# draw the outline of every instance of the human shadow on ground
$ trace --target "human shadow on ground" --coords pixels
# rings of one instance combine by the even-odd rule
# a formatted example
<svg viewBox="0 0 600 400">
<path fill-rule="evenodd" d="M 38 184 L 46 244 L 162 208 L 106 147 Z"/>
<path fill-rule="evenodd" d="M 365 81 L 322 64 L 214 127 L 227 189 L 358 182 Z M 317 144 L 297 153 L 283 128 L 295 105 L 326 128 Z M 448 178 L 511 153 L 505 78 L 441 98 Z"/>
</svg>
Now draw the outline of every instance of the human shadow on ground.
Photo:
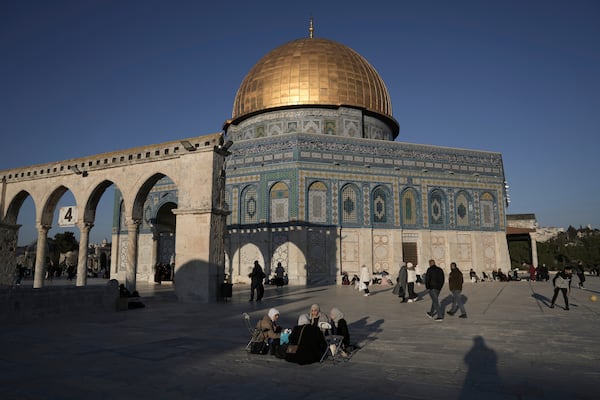
<svg viewBox="0 0 600 400">
<path fill-rule="evenodd" d="M 482 336 L 474 336 L 472 348 L 468 351 L 463 360 L 468 369 L 458 400 L 464 400 L 479 399 L 488 397 L 494 394 L 500 394 L 502 389 L 502 383 L 498 373 L 497 364 L 497 355 L 495 351 L 487 346 Z"/>
<path fill-rule="evenodd" d="M 352 344 L 358 344 L 361 348 L 376 340 L 378 334 L 382 332 L 382 326 L 384 322 L 384 319 L 379 319 L 371 323 L 368 323 L 368 317 L 365 316 L 358 320 L 348 324 L 349 329 L 350 333 L 350 339 Z"/>
<path fill-rule="evenodd" d="M 452 294 L 450 294 L 440 301 L 440 306 L 442 310 L 443 313 L 445 313 L 447 307 L 452 307 L 453 298 Z M 466 295 L 461 294 L 461 298 L 463 306 L 465 306 L 465 310 L 466 309 L 466 305 L 468 301 L 468 297 L 464 296 Z"/>
<path fill-rule="evenodd" d="M 538 293 L 533 293 L 532 296 L 534 299 L 542 303 L 546 306 L 549 307 L 550 305 L 550 299 L 547 297 Z"/>
<path fill-rule="evenodd" d="M 543 304 L 547 307 L 549 308 L 551 305 L 551 299 L 545 296 L 538 293 L 534 293 L 533 292 L 532 297 Z M 564 301 L 563 295 L 559 293 L 556 300 L 562 299 L 560 301 Z M 560 305 L 555 303 L 555 307 L 563 308 L 563 309 L 567 308 L 563 305 Z M 577 307 L 579 306 L 571 301 L 570 302 L 570 307 Z"/>
</svg>

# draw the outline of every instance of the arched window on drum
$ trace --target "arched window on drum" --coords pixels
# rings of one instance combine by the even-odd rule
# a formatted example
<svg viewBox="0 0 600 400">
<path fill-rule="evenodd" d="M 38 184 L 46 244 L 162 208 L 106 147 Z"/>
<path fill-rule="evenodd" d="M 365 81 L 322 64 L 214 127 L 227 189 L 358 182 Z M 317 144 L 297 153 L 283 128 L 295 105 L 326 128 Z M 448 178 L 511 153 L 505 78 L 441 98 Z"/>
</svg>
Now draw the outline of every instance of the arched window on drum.
<svg viewBox="0 0 600 400">
<path fill-rule="evenodd" d="M 270 194 L 270 223 L 280 223 L 289 221 L 289 190 L 287 185 L 283 182 L 277 182 L 271 187 Z"/>
<path fill-rule="evenodd" d="M 379 186 L 373 190 L 372 195 L 372 205 L 373 222 L 376 223 L 384 224 L 392 221 L 388 207 L 389 194 L 385 187 Z"/>
<path fill-rule="evenodd" d="M 485 192 L 481 194 L 480 199 L 481 222 L 481 226 L 485 228 L 494 228 L 495 224 L 494 198 L 490 192 Z"/>
<path fill-rule="evenodd" d="M 401 206 L 402 226 L 416 226 L 418 222 L 418 215 L 419 215 L 417 207 L 417 192 L 411 188 L 407 188 L 402 195 Z"/>
<path fill-rule="evenodd" d="M 308 194 L 308 221 L 311 223 L 319 223 L 326 224 L 328 219 L 327 208 L 327 186 L 323 182 L 317 181 L 309 185 Z"/>
<path fill-rule="evenodd" d="M 359 220 L 359 192 L 357 187 L 352 184 L 348 184 L 342 188 L 340 199 L 340 204 L 341 220 L 342 224 L 358 224 Z"/>
<path fill-rule="evenodd" d="M 241 224 L 255 224 L 259 221 L 258 217 L 259 205 L 259 201 L 256 186 L 252 185 L 245 188 L 242 193 L 241 200 Z"/>
<path fill-rule="evenodd" d="M 470 216 L 472 208 L 471 202 L 467 193 L 463 191 L 459 191 L 455 199 L 456 221 L 456 225 L 459 227 L 470 227 Z"/>
<path fill-rule="evenodd" d="M 430 223 L 432 227 L 444 227 L 446 224 L 446 212 L 445 197 L 442 191 L 438 189 L 434 189 L 436 190 L 431 191 L 429 201 L 429 217 Z"/>
</svg>

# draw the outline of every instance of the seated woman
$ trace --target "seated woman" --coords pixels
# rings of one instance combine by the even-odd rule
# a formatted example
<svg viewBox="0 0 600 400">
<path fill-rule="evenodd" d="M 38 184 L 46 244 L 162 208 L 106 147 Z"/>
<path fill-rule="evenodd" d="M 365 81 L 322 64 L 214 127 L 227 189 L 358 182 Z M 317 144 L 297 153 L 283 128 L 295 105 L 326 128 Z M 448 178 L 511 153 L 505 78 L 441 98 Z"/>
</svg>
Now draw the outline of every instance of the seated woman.
<svg viewBox="0 0 600 400">
<path fill-rule="evenodd" d="M 350 344 L 350 336 L 348 326 L 342 311 L 335 307 L 331 309 L 330 315 L 332 328 L 331 333 L 332 335 L 336 335 L 343 336 L 342 344 L 341 345 L 342 347 L 340 352 L 343 356 L 347 356 L 346 352 L 351 352 L 358 347 Z"/>
<path fill-rule="evenodd" d="M 301 314 L 298 320 L 298 325 L 294 327 L 289 336 L 288 350 L 285 356 L 286 361 L 297 363 L 302 365 L 319 362 L 327 346 L 323 334 L 319 328 L 310 324 L 309 318 L 305 314 Z M 289 350 L 297 344 L 296 352 L 290 352 Z"/>
<path fill-rule="evenodd" d="M 329 319 L 326 314 L 322 313 L 320 310 L 320 306 L 317 304 L 312 304 L 311 307 L 309 317 L 310 315 L 310 324 L 316 327 L 318 327 L 319 322 L 328 322 L 329 324 Z"/>
<path fill-rule="evenodd" d="M 258 321 L 256 328 L 260 331 L 259 335 L 256 339 L 256 341 L 261 340 L 265 342 L 269 345 L 269 353 L 272 355 L 276 354 L 277 349 L 279 345 L 281 331 L 281 327 L 277 325 L 277 321 L 279 318 L 280 314 L 278 310 L 272 307 L 268 312 L 262 319 Z"/>
</svg>

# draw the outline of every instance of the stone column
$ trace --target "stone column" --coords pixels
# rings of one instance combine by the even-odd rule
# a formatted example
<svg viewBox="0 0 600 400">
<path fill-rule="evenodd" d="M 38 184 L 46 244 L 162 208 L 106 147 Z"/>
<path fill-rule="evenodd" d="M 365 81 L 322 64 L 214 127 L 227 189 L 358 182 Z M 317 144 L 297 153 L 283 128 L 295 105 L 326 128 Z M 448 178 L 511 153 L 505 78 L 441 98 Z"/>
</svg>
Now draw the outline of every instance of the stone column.
<svg viewBox="0 0 600 400">
<path fill-rule="evenodd" d="M 86 286 L 87 280 L 88 247 L 89 239 L 89 233 L 94 224 L 88 223 L 83 223 L 78 225 L 80 232 L 80 239 L 79 248 L 77 269 L 76 286 Z"/>
<path fill-rule="evenodd" d="M 2 245 L 0 248 L 0 286 L 10 286 L 15 283 L 16 265 L 17 265 L 15 252 L 18 240 L 18 232 L 20 225 L 7 224 L 0 222 L 0 238 Z"/>
<path fill-rule="evenodd" d="M 44 285 L 44 277 L 46 258 L 47 236 L 48 231 L 51 229 L 51 226 L 45 225 L 38 225 L 38 236 L 36 252 L 35 272 L 34 277 L 34 281 L 33 288 L 42 288 Z"/>
<path fill-rule="evenodd" d="M 136 289 L 136 282 L 138 257 L 138 228 L 141 221 L 137 220 L 128 221 L 127 225 L 128 231 L 128 262 L 126 276 L 125 285 L 128 290 L 133 293 Z"/>
<path fill-rule="evenodd" d="M 530 235 L 531 251 L 532 264 L 537 268 L 538 264 L 537 243 L 536 236 L 536 232 L 530 232 L 529 235 Z"/>
<path fill-rule="evenodd" d="M 156 273 L 156 268 L 158 261 L 158 251 L 159 237 L 159 233 L 156 226 L 152 226 L 152 236 L 151 261 L 152 271 Z"/>
</svg>

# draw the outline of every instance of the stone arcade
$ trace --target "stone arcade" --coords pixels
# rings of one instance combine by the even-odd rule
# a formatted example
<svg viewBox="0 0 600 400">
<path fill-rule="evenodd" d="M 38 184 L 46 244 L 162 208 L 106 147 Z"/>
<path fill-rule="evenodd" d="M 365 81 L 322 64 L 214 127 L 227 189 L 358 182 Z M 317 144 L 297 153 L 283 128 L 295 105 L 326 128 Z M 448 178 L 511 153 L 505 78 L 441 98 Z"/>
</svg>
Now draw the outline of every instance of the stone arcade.
<svg viewBox="0 0 600 400">
<path fill-rule="evenodd" d="M 226 213 L 224 206 L 224 165 L 228 150 L 223 147 L 223 134 L 213 134 L 116 152 L 5 171 L 0 171 L 1 185 L 0 209 L 2 213 L 0 229 L 0 246 L 1 284 L 10 285 L 16 261 L 15 252 L 19 227 L 16 223 L 19 210 L 27 197 L 31 196 L 35 205 L 38 234 L 34 281 L 34 289 L 44 286 L 44 261 L 46 257 L 46 241 L 58 201 L 68 189 L 72 192 L 77 204 L 79 219 L 80 246 L 76 286 L 85 286 L 88 239 L 95 220 L 96 207 L 104 191 L 113 183 L 122 197 L 120 209 L 123 215 L 125 235 L 115 235 L 112 245 L 120 250 L 112 252 L 111 264 L 123 267 L 110 272 L 110 277 L 125 283 L 130 290 L 134 290 L 139 276 L 143 274 L 145 266 L 139 264 L 140 253 L 148 250 L 139 246 L 139 226 L 144 218 L 144 204 L 152 187 L 167 176 L 179 193 L 177 207 L 171 211 L 175 215 L 177 240 L 174 249 L 177 260 L 175 272 L 175 291 L 180 301 L 212 302 L 218 299 L 223 276 L 224 255 L 223 242 Z"/>
</svg>

